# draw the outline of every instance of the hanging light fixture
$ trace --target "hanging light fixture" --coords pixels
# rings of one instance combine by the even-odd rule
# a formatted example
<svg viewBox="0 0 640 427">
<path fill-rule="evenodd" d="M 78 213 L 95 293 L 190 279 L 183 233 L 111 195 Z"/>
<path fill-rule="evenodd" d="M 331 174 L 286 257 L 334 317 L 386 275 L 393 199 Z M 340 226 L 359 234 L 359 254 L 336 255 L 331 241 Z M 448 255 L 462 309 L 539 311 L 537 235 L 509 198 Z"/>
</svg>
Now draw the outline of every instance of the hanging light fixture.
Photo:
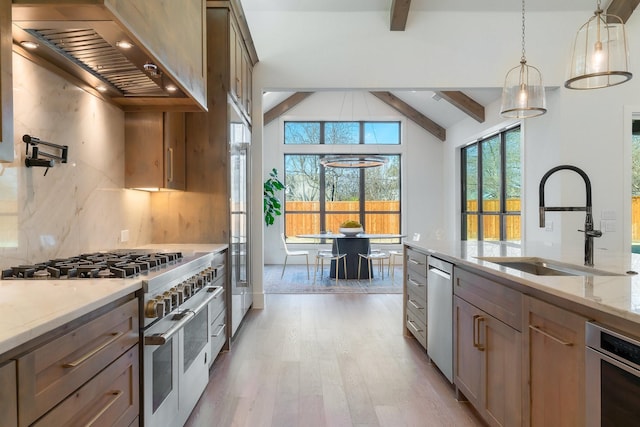
<svg viewBox="0 0 640 427">
<path fill-rule="evenodd" d="M 599 1 L 593 16 L 584 24 L 580 27 L 575 38 L 570 67 L 570 75 L 564 86 L 570 89 L 592 89 L 608 87 L 624 83 L 632 78 L 632 74 L 629 70 L 629 52 L 625 27 L 621 18 L 617 16 L 604 14 Z"/>
<path fill-rule="evenodd" d="M 525 56 L 525 1 L 522 0 L 522 56 L 519 65 L 511 69 L 506 75 L 502 95 L 502 101 L 500 114 L 504 117 L 513 118 L 526 118 L 535 117 L 547 113 L 546 105 L 545 92 L 540 71 L 535 67 L 528 65 Z"/>
<path fill-rule="evenodd" d="M 343 168 L 366 168 L 382 166 L 387 163 L 387 158 L 381 156 L 369 155 L 362 155 L 356 154 L 354 155 L 345 155 L 325 156 L 320 162 L 324 167 Z"/>
</svg>

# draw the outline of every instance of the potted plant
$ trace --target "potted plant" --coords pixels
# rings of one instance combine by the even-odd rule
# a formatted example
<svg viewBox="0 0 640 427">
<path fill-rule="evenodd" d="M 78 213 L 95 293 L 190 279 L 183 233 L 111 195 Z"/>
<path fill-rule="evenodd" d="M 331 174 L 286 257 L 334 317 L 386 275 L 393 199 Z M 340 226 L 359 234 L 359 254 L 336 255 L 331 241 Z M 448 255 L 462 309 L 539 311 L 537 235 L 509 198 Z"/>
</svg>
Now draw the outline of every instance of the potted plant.
<svg viewBox="0 0 640 427">
<path fill-rule="evenodd" d="M 282 205 L 280 199 L 276 196 L 276 192 L 285 189 L 285 185 L 278 179 L 278 172 L 276 168 L 273 168 L 269 175 L 270 177 L 264 182 L 263 191 L 263 197 L 264 217 L 266 226 L 274 225 L 275 217 L 282 214 Z"/>
<path fill-rule="evenodd" d="M 340 224 L 339 232 L 347 236 L 354 236 L 364 231 L 362 225 L 357 221 L 352 220 L 348 220 Z"/>
</svg>

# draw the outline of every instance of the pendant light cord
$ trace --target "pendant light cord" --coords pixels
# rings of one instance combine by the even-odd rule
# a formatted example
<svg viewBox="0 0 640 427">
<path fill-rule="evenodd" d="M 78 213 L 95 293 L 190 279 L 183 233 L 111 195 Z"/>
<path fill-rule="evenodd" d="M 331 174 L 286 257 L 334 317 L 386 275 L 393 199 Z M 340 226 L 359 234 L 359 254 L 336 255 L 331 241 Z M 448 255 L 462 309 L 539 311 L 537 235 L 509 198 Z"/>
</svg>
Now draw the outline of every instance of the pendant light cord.
<svg viewBox="0 0 640 427">
<path fill-rule="evenodd" d="M 525 50 L 525 0 L 522 0 L 522 52 L 521 63 L 526 63 Z"/>
</svg>

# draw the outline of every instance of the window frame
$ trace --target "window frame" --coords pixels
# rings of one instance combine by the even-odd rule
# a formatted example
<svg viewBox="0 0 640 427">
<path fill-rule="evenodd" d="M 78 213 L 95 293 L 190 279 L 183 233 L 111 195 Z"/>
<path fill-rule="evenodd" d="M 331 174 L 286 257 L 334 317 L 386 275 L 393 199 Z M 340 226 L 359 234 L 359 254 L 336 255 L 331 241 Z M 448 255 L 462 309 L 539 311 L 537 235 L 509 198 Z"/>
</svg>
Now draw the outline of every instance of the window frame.
<svg viewBox="0 0 640 427">
<path fill-rule="evenodd" d="M 460 172 L 461 182 L 461 240 L 468 241 L 468 218 L 475 215 L 477 219 L 477 241 L 485 241 L 483 222 L 485 217 L 492 216 L 499 216 L 499 241 L 507 241 L 507 217 L 516 216 L 522 218 L 522 205 L 518 211 L 507 211 L 507 154 L 506 147 L 508 134 L 518 129 L 520 133 L 520 154 L 522 149 L 522 127 L 519 123 L 512 126 L 479 139 L 461 148 L 460 156 L 461 164 Z M 484 211 L 483 166 L 482 144 L 493 140 L 498 135 L 500 140 L 500 211 Z M 477 165 L 476 169 L 477 195 L 477 211 L 468 211 L 467 184 L 467 151 L 472 147 L 477 147 Z M 520 183 L 522 183 L 522 155 L 520 155 Z M 522 186 L 521 186 L 520 199 L 522 204 Z M 519 234 L 522 242 L 522 227 Z"/>
</svg>

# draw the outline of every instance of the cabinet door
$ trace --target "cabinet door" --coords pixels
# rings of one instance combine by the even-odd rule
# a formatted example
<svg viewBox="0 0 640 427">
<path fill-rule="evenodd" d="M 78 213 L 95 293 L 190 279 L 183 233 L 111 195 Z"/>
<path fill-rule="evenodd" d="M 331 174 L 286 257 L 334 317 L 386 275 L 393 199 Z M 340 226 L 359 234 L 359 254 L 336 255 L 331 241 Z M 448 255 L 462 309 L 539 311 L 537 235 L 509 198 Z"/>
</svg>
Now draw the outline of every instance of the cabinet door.
<svg viewBox="0 0 640 427">
<path fill-rule="evenodd" d="M 504 323 L 491 316 L 483 315 L 478 321 L 480 347 L 484 347 L 483 383 L 485 387 L 485 393 L 481 412 L 489 424 L 495 426 L 510 426 L 521 425 L 522 413 L 522 384 L 521 380 L 522 376 L 521 362 L 522 348 L 522 334 Z"/>
<path fill-rule="evenodd" d="M 166 188 L 180 190 L 184 190 L 186 186 L 185 155 L 185 114 L 178 112 L 172 112 L 168 113 L 164 113 L 164 137 L 165 159 L 165 178 Z"/>
<path fill-rule="evenodd" d="M 527 297 L 524 302 L 528 321 L 528 327 L 525 333 L 525 357 L 526 363 L 525 372 L 529 385 L 529 396 L 528 421 L 531 426 L 549 426 L 553 425 L 570 426 L 585 426 L 585 323 L 587 319 L 568 311 L 533 298 Z"/>
<path fill-rule="evenodd" d="M 238 44 L 237 40 L 238 36 L 237 31 L 232 23 L 230 23 L 229 28 L 229 64 L 230 78 L 229 85 L 231 96 L 238 100 L 238 87 L 239 71 L 236 65 L 236 57 L 238 48 Z"/>
<path fill-rule="evenodd" d="M 16 374 L 16 367 L 15 362 L 12 361 L 0 368 L 0 427 L 17 427 L 17 397 Z"/>
<path fill-rule="evenodd" d="M 465 301 L 458 297 L 454 297 L 454 383 L 458 389 L 476 408 L 480 408 L 482 388 L 483 349 L 478 347 L 479 343 L 479 320 L 482 316 L 483 312 Z"/>
</svg>

